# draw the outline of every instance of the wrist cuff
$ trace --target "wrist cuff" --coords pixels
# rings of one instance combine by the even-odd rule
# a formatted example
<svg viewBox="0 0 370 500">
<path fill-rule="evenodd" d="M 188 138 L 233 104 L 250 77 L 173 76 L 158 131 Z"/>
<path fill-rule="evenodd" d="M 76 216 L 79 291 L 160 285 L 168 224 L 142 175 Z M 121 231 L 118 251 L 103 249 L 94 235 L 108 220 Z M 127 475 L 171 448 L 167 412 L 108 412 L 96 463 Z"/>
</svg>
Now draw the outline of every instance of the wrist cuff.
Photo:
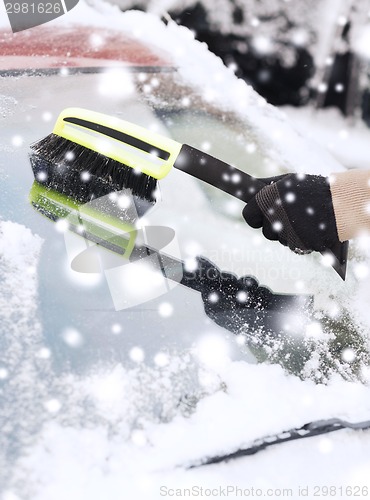
<svg viewBox="0 0 370 500">
<path fill-rule="evenodd" d="M 329 178 L 331 192 L 339 240 L 344 241 L 352 238 L 362 233 L 366 232 L 370 233 L 370 170 L 353 170 L 351 171 L 343 172 L 332 174 Z"/>
</svg>

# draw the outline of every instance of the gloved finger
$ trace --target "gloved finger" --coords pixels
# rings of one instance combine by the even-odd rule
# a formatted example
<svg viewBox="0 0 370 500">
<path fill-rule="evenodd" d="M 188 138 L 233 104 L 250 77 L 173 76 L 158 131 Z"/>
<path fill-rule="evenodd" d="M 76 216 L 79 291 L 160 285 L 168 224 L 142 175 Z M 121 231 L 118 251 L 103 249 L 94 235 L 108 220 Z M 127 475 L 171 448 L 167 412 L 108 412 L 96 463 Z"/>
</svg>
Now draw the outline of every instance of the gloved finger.
<svg viewBox="0 0 370 500">
<path fill-rule="evenodd" d="M 263 235 L 268 239 L 273 241 L 277 241 L 279 238 L 279 233 L 275 230 L 272 227 L 270 222 L 266 219 L 264 220 L 262 231 Z"/>
<path fill-rule="evenodd" d="M 254 197 L 253 197 L 244 208 L 242 214 L 247 224 L 253 228 L 261 228 L 263 225 L 264 218 L 262 213 Z"/>
</svg>

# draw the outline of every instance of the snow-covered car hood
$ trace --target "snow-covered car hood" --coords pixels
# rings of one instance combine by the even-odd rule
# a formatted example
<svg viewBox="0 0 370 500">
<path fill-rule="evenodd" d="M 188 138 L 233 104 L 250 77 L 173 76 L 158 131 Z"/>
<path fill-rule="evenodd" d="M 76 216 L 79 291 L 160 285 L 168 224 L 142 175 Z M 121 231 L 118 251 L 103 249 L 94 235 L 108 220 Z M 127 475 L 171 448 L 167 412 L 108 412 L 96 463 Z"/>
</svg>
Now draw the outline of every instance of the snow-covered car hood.
<svg viewBox="0 0 370 500">
<path fill-rule="evenodd" d="M 317 256 L 297 257 L 248 228 L 240 218 L 241 206 L 175 171 L 161 183 L 162 200 L 146 217 L 149 224 L 174 227 L 185 258 L 201 253 L 229 272 L 254 275 L 277 292 L 314 293 L 317 315 L 300 335 L 313 343 L 296 377 L 277 365 L 292 366 L 301 354 L 289 345 L 272 345 L 266 357 L 275 364 L 256 364 L 241 335 L 236 337 L 215 325 L 205 316 L 199 295 L 180 286 L 152 301 L 125 311 L 114 311 L 106 281 L 97 274 L 80 275 L 70 268 L 63 235 L 31 209 L 26 198 L 33 179 L 27 156 L 29 143 L 48 134 L 59 111 L 68 106 L 81 106 L 117 115 L 205 149 L 242 169 L 263 169 L 265 175 L 291 170 L 327 174 L 343 167 L 323 149 L 294 130 L 286 116 L 269 105 L 242 82 L 186 30 L 171 22 L 166 26 L 155 16 L 132 11 L 121 14 L 118 9 L 97 1 L 92 8 L 81 1 L 71 13 L 49 24 L 56 30 L 83 24 L 101 37 L 104 30 L 121 32 L 152 54 L 150 62 L 158 71 L 116 71 L 89 74 L 3 77 L 1 83 L 0 179 L 4 187 L 0 210 L 0 269 L 1 341 L 0 376 L 3 429 L 0 479 L 9 498 L 56 499 L 119 498 L 123 495 L 142 499 L 163 497 L 164 488 L 200 486 L 214 488 L 235 484 L 243 488 L 293 488 L 297 496 L 299 486 L 313 486 L 341 481 L 344 485 L 367 486 L 369 433 L 339 432 L 332 436 L 288 444 L 233 463 L 186 472 L 183 465 L 210 455 L 232 451 L 256 438 L 298 426 L 315 419 L 339 417 L 354 421 L 370 418 L 367 358 L 368 330 L 366 303 L 368 299 L 368 240 L 353 245 L 348 279 L 344 284 Z M 77 49 L 74 59 L 78 66 L 80 59 Z M 325 316 L 325 329 L 319 322 Z"/>
</svg>

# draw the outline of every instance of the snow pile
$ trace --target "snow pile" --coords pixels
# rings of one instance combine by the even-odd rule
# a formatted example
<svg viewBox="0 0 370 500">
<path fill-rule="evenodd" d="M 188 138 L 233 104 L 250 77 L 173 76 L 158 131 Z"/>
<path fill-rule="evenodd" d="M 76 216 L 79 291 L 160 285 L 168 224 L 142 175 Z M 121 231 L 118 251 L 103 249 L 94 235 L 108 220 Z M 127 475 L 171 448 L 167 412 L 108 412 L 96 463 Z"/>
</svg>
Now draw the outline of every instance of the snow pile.
<svg viewBox="0 0 370 500">
<path fill-rule="evenodd" d="M 0 279 L 1 283 L 0 292 L 0 306 L 1 318 L 0 327 L 5 347 L 9 346 L 11 341 L 18 334 L 19 348 L 24 349 L 34 340 L 36 335 L 40 335 L 40 326 L 37 319 L 37 260 L 42 241 L 39 237 L 32 234 L 30 230 L 20 225 L 10 222 L 0 221 Z M 10 371 L 15 370 L 23 355 L 15 348 L 13 352 L 7 352 L 5 357 L 7 366 Z M 3 349 L 0 354 L 4 355 Z"/>
<path fill-rule="evenodd" d="M 119 366 L 95 372 L 93 376 L 82 381 L 69 380 L 69 394 L 62 413 L 49 422 L 37 444 L 28 450 L 27 454 L 17 462 L 14 484 L 22 485 L 7 491 L 34 500 L 66 499 L 77 500 L 120 499 L 123 491 L 126 498 L 152 499 L 161 498 L 160 487 L 165 485 L 178 488 L 195 484 L 216 487 L 216 470 L 222 470 L 221 484 L 236 484 L 241 487 L 285 487 L 296 488 L 303 483 L 310 485 L 337 483 L 339 476 L 344 484 L 367 484 L 366 467 L 370 466 L 365 444 L 369 438 L 368 433 L 344 431 L 287 445 L 280 445 L 254 456 L 220 466 L 191 470 L 185 470 L 188 465 L 208 456 L 233 451 L 259 437 L 305 424 L 311 420 L 338 416 L 353 421 L 367 419 L 370 413 L 369 388 L 335 379 L 326 387 L 285 375 L 281 368 L 226 361 L 212 369 L 200 366 L 198 372 L 199 379 L 208 394 L 197 403 L 196 411 L 187 417 L 179 414 L 168 423 L 159 423 L 147 414 L 128 427 L 130 411 L 139 404 L 126 392 L 133 375 Z M 180 363 L 170 371 L 165 370 L 155 378 L 163 383 L 167 378 L 168 398 L 179 381 L 185 365 Z M 304 449 L 305 462 L 316 466 L 304 467 L 296 461 Z M 110 381 L 103 393 L 96 384 Z M 135 393 L 139 401 L 147 388 L 144 384 L 142 390 Z M 346 460 L 341 453 L 342 448 L 346 448 Z M 68 422 L 74 410 L 75 416 Z M 75 419 L 79 412 L 79 423 Z M 113 396 L 116 387 L 119 391 Z"/>
<path fill-rule="evenodd" d="M 0 386 L 2 404 L 0 411 L 0 425 L 2 430 L 0 438 L 0 483 L 8 473 L 5 464 L 14 459 L 13 455 L 19 447 L 30 441 L 41 424 L 40 414 L 44 414 L 43 398 L 47 397 L 47 382 L 44 377 L 49 373 L 49 350 L 42 345 L 41 328 L 37 313 L 37 277 L 36 268 L 42 241 L 38 236 L 33 235 L 29 229 L 15 223 L 0 221 Z"/>
</svg>

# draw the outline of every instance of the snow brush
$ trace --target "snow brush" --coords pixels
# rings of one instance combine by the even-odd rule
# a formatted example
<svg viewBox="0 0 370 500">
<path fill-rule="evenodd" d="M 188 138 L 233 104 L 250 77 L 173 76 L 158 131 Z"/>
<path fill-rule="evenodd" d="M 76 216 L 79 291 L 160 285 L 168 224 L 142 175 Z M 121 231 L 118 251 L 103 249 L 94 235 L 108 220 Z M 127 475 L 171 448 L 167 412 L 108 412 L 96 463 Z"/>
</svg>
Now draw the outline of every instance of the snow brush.
<svg viewBox="0 0 370 500">
<path fill-rule="evenodd" d="M 132 123 L 104 114 L 79 108 L 66 108 L 59 116 L 52 133 L 43 139 L 30 145 L 33 151 L 31 163 L 35 177 L 38 182 L 83 202 L 126 188 L 130 189 L 134 195 L 154 203 L 156 198 L 157 181 L 165 177 L 173 167 L 193 176 L 247 203 L 265 185 L 263 181 L 244 172 L 187 144 L 182 144 Z M 345 279 L 348 250 L 348 242 L 342 242 L 338 240 L 334 247 L 320 252 L 325 256 L 330 256 L 330 263 L 343 280 Z"/>
</svg>

